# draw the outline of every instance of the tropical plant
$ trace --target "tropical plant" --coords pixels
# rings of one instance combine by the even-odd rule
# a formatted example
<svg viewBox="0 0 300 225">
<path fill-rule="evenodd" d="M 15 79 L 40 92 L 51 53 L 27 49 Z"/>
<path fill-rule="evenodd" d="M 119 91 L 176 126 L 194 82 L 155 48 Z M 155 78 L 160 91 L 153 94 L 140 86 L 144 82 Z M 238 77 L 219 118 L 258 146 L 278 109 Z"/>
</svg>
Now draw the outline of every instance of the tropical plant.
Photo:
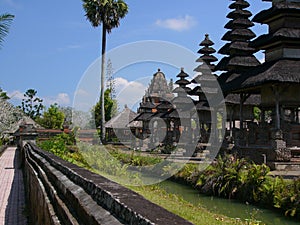
<svg viewBox="0 0 300 225">
<path fill-rule="evenodd" d="M 104 94 L 104 103 L 105 121 L 109 121 L 111 118 L 117 114 L 117 102 L 116 100 L 111 98 L 111 90 L 107 88 Z M 98 101 L 92 110 L 92 116 L 94 120 L 94 125 L 96 125 L 96 127 L 101 127 L 102 113 L 102 101 L 100 98 L 100 101 Z"/>
<path fill-rule="evenodd" d="M 104 91 L 105 67 L 106 39 L 106 35 L 112 31 L 112 29 L 118 27 L 120 24 L 120 19 L 124 18 L 128 12 L 128 7 L 126 3 L 122 0 L 83 0 L 83 7 L 85 11 L 87 19 L 90 21 L 93 27 L 97 27 L 102 25 L 102 49 L 101 54 L 102 52 L 101 69 L 101 86 L 100 97 L 102 106 L 101 107 L 101 138 L 103 142 L 105 138 L 105 128 L 104 123 L 105 123 L 104 100 Z"/>
<path fill-rule="evenodd" d="M 295 181 L 290 182 L 282 180 L 281 179 L 278 185 L 274 191 L 274 206 L 277 208 L 283 209 L 285 211 L 285 215 L 294 217 L 295 216 L 300 216 L 300 179 L 293 180 Z"/>
<path fill-rule="evenodd" d="M 42 126 L 45 128 L 52 129 L 61 129 L 63 125 L 65 116 L 63 112 L 61 111 L 60 110 L 57 104 L 55 104 L 57 103 L 53 104 L 43 113 L 42 117 L 38 118 L 37 117 L 37 122 Z"/>
<path fill-rule="evenodd" d="M 42 111 L 44 107 L 42 104 L 43 100 L 39 98 L 36 96 L 37 92 L 37 91 L 33 89 L 29 89 L 25 92 L 24 97 L 24 99 L 22 99 L 22 105 L 18 107 L 21 108 L 25 114 L 35 120 L 36 119 L 41 116 L 41 111 Z"/>
<path fill-rule="evenodd" d="M 257 165 L 253 163 L 249 164 L 247 170 L 240 178 L 241 183 L 239 191 L 239 198 L 246 201 L 251 202 L 258 202 L 262 201 L 263 195 L 264 185 L 266 184 L 267 176 L 270 171 L 270 168 L 264 164 L 262 165 Z"/>
<path fill-rule="evenodd" d="M 3 42 L 5 37 L 6 37 L 9 31 L 9 28 L 14 17 L 13 15 L 9 14 L 4 14 L 0 15 L 0 49 L 1 47 Z"/>
<path fill-rule="evenodd" d="M 199 177 L 197 184 L 198 188 L 200 188 L 203 193 L 208 193 L 222 197 L 231 198 L 235 198 L 242 184 L 241 179 L 244 175 L 245 171 L 249 165 L 245 159 L 240 159 L 235 157 L 231 155 L 226 155 L 223 157 L 219 156 L 216 162 L 209 166 Z"/>
</svg>

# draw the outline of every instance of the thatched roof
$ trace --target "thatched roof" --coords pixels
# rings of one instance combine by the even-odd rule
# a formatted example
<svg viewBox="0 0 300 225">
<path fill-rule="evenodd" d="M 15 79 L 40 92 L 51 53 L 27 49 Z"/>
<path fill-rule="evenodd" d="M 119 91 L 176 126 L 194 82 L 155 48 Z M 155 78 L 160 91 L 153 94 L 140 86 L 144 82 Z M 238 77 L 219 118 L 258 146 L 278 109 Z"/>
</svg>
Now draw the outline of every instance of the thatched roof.
<svg viewBox="0 0 300 225">
<path fill-rule="evenodd" d="M 235 10 L 228 14 L 227 18 L 233 19 L 226 24 L 225 28 L 230 29 L 223 37 L 222 40 L 231 42 L 226 44 L 219 50 L 219 54 L 228 55 L 223 58 L 220 61 L 215 67 L 215 71 L 228 71 L 217 80 L 220 81 L 220 86 L 226 83 L 230 75 L 234 73 L 240 73 L 253 67 L 260 65 L 260 63 L 253 54 L 255 51 L 255 49 L 249 46 L 250 40 L 256 36 L 254 32 L 248 28 L 254 25 L 249 19 L 252 13 L 243 9 L 249 7 L 249 3 L 247 1 L 239 0 L 235 0 L 235 3 L 231 4 L 230 8 Z"/>
<path fill-rule="evenodd" d="M 138 115 L 127 107 L 125 107 L 123 111 L 116 116 L 111 119 L 111 120 L 105 123 L 105 127 L 108 128 L 113 128 L 122 129 L 127 128 L 129 123 L 134 120 L 137 116 Z"/>
<path fill-rule="evenodd" d="M 140 109 L 153 109 L 157 106 L 155 104 L 149 101 L 144 102 L 144 101 L 140 103 Z"/>
<path fill-rule="evenodd" d="M 231 19 L 244 18 L 248 18 L 252 16 L 252 13 L 250 11 L 246 10 L 237 9 L 231 12 L 227 15 L 227 18 Z"/>
<path fill-rule="evenodd" d="M 142 112 L 136 116 L 132 121 L 149 121 L 152 116 L 154 113 L 146 112 Z"/>
<path fill-rule="evenodd" d="M 284 40 L 293 41 L 293 40 L 299 42 L 300 33 L 300 29 L 294 28 L 280 28 L 275 32 L 271 34 L 268 34 L 262 35 L 253 41 L 252 40 L 251 46 L 255 47 L 257 48 L 269 43 L 274 43 L 279 41 L 283 42 Z"/>
<path fill-rule="evenodd" d="M 268 83 L 300 83 L 300 59 L 283 59 L 274 61 L 267 62 L 243 74 L 230 82 L 226 85 L 223 86 L 223 91 L 228 92 L 232 91 L 239 92 L 245 89 L 253 88 L 257 88 Z"/>
<path fill-rule="evenodd" d="M 228 105 L 240 105 L 240 94 L 228 94 L 225 98 L 224 100 L 227 106 Z M 260 95 L 251 95 L 244 103 L 243 105 L 257 106 L 260 105 L 261 101 L 261 99 Z"/>
<path fill-rule="evenodd" d="M 206 47 L 201 48 L 198 52 L 200 54 L 212 54 L 216 52 L 216 50 L 214 48 L 205 46 Z"/>
<path fill-rule="evenodd" d="M 237 38 L 245 40 L 249 40 L 256 37 L 255 33 L 250 30 L 245 28 L 240 28 L 242 29 L 237 29 L 231 30 L 226 33 L 225 34 L 222 38 L 222 40 L 226 41 L 230 41 L 238 39 Z"/>
<path fill-rule="evenodd" d="M 240 70 L 240 67 L 244 67 L 249 68 L 258 66 L 260 63 L 256 58 L 255 56 L 251 55 L 247 56 L 241 56 L 225 57 L 218 63 L 215 69 L 217 70 L 226 71 L 232 71 L 236 69 Z"/>
<path fill-rule="evenodd" d="M 300 7 L 299 2 L 291 2 L 285 1 L 283 2 L 273 3 L 272 7 L 266 10 L 264 10 L 259 13 L 255 16 L 254 15 L 253 21 L 259 23 L 265 23 L 265 21 L 279 14 L 285 14 L 283 13 L 294 14 L 299 14 Z"/>
<path fill-rule="evenodd" d="M 247 8 L 251 5 L 246 1 L 242 0 L 238 0 L 236 1 L 229 6 L 230 9 L 234 9 L 238 8 L 242 9 Z"/>
<path fill-rule="evenodd" d="M 229 55 L 230 53 L 230 51 L 235 51 L 242 50 L 244 52 L 249 52 L 250 55 L 256 51 L 255 48 L 251 47 L 249 47 L 249 42 L 241 41 L 233 41 L 233 42 L 225 44 L 219 51 L 218 53 L 221 54 L 225 55 Z"/>
<path fill-rule="evenodd" d="M 238 18 L 234 20 L 230 20 L 224 27 L 224 28 L 229 29 L 233 29 L 238 27 L 243 28 L 248 28 L 254 26 L 254 23 L 252 22 L 247 18 Z"/>
</svg>

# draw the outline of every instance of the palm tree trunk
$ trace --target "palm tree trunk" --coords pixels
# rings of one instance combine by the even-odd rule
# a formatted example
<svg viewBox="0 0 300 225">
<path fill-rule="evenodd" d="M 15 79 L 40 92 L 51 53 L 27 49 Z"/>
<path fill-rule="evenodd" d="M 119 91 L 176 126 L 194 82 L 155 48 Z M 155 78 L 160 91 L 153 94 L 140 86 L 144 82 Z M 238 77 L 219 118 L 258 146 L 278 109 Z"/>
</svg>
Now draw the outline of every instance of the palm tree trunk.
<svg viewBox="0 0 300 225">
<path fill-rule="evenodd" d="M 105 24 L 103 24 L 102 35 L 102 52 L 101 71 L 101 88 L 100 92 L 101 106 L 101 141 L 104 145 L 105 141 L 105 119 L 104 96 L 104 92 L 105 74 L 105 70 L 106 54 L 106 37 L 107 31 L 106 33 L 106 28 Z"/>
</svg>

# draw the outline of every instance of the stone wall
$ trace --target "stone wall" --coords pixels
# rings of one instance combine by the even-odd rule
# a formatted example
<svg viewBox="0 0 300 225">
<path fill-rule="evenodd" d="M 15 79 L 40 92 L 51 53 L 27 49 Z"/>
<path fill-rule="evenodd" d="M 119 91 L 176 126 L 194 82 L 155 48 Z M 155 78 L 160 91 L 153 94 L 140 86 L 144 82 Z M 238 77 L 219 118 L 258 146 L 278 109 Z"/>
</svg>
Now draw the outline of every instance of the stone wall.
<svg viewBox="0 0 300 225">
<path fill-rule="evenodd" d="M 125 224 L 148 225 L 152 224 L 163 225 L 170 224 L 187 225 L 191 223 L 150 202 L 138 194 L 103 177 L 65 161 L 53 155 L 38 148 L 32 144 L 28 144 L 24 146 L 25 164 L 24 162 L 25 177 L 30 213 L 34 225 L 43 224 L 43 225 L 54 224 L 97 224 L 112 225 Z"/>
<path fill-rule="evenodd" d="M 256 163 L 257 164 L 263 164 L 265 159 L 268 165 L 269 162 L 273 162 L 275 157 L 275 153 L 273 149 L 272 148 L 264 147 L 257 147 L 252 146 L 248 147 L 236 147 L 235 150 L 240 158 L 246 158 Z"/>
</svg>

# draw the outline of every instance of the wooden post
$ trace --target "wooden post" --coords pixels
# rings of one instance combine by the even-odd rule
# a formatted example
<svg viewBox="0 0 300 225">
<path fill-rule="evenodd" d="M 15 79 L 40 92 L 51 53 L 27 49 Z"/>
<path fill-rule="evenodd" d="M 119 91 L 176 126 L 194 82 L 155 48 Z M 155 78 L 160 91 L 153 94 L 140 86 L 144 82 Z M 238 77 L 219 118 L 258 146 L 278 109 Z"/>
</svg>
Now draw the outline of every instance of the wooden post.
<svg viewBox="0 0 300 225">
<path fill-rule="evenodd" d="M 244 96 L 243 94 L 240 94 L 240 130 L 243 130 L 243 110 Z"/>
<path fill-rule="evenodd" d="M 276 87 L 272 90 L 274 91 L 275 99 L 275 109 L 276 115 L 275 124 L 275 128 L 278 130 L 280 130 L 281 126 L 280 121 L 280 107 L 279 96 L 279 92 L 277 87 Z"/>
</svg>

